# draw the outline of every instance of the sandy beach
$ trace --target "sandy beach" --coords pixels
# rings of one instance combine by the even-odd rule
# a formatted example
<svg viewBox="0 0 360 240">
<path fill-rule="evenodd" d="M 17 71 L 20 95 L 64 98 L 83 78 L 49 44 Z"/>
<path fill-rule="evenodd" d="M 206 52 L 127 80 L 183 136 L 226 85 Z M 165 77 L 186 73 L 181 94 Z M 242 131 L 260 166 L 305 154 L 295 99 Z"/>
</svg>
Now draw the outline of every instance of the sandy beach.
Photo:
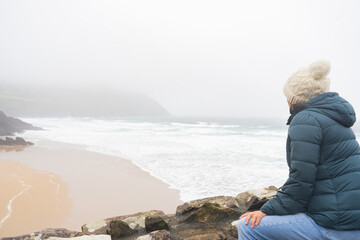
<svg viewBox="0 0 360 240">
<path fill-rule="evenodd" d="M 1 193 L 0 202 L 0 237 L 20 235 L 50 227 L 60 227 L 80 231 L 83 224 L 109 217 L 135 213 L 155 209 L 161 210 L 167 213 L 174 213 L 177 205 L 181 204 L 178 190 L 170 189 L 168 185 L 150 175 L 133 164 L 128 160 L 102 154 L 86 151 L 83 146 L 47 141 L 38 141 L 35 145 L 22 150 L 0 149 L 0 169 L 1 173 L 0 184 Z"/>
<path fill-rule="evenodd" d="M 27 167 L 25 163 L 0 160 L 0 187 L 1 191 L 0 200 L 0 236 L 11 236 L 20 232 L 28 232 L 34 229 L 40 229 L 46 227 L 58 226 L 64 220 L 68 217 L 70 208 L 70 200 L 68 197 L 68 190 L 66 185 L 62 183 L 59 177 L 51 173 L 34 170 Z"/>
</svg>

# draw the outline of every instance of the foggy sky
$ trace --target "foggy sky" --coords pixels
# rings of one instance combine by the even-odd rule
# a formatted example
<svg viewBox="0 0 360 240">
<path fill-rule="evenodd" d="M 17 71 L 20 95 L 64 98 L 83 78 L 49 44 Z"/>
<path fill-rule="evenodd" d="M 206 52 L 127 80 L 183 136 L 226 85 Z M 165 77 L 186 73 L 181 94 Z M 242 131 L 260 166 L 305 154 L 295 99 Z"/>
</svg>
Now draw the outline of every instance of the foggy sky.
<svg viewBox="0 0 360 240">
<path fill-rule="evenodd" d="M 147 95 L 155 99 L 172 114 L 178 116 L 268 117 L 288 117 L 288 107 L 282 89 L 287 78 L 300 67 L 319 59 L 328 59 L 331 63 L 331 91 L 335 91 L 352 103 L 356 111 L 360 113 L 360 14 L 360 2 L 355 0 L 291 1 L 268 1 L 215 1 L 205 0 L 159 1 L 139 0 L 123 1 L 95 0 L 0 0 L 0 84 L 26 84 L 39 86 L 68 85 L 78 88 L 85 86 L 95 88 L 99 86 L 130 91 Z"/>
</svg>

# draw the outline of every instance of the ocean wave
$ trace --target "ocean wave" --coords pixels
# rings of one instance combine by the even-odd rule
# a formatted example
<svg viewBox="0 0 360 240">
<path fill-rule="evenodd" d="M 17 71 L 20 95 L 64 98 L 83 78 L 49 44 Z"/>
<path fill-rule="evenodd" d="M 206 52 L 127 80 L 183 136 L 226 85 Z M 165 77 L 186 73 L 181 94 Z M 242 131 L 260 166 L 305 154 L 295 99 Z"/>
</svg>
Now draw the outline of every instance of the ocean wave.
<svg viewBox="0 0 360 240">
<path fill-rule="evenodd" d="M 288 170 L 286 164 L 284 150 L 287 128 L 276 125 L 242 124 L 231 124 L 209 121 L 185 121 L 173 119 L 150 120 L 142 118 L 115 118 L 109 119 L 87 118 L 33 118 L 25 120 L 37 126 L 47 129 L 47 131 L 28 131 L 21 135 L 29 141 L 35 141 L 39 139 L 47 139 L 64 142 L 86 145 L 88 150 L 129 159 L 135 164 L 155 177 L 169 184 L 172 188 L 180 190 L 181 199 L 185 201 L 217 195 L 234 195 L 251 187 L 259 187 L 270 184 L 282 184 L 286 178 Z"/>
</svg>

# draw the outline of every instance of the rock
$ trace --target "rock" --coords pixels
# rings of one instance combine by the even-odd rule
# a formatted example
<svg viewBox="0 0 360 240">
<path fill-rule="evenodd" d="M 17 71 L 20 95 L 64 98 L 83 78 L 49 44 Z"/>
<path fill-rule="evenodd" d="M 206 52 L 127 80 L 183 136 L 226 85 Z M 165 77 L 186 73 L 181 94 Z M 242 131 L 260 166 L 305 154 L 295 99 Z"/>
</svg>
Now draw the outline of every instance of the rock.
<svg viewBox="0 0 360 240">
<path fill-rule="evenodd" d="M 155 210 L 150 210 L 152 211 L 140 212 L 134 214 L 121 216 L 109 218 L 105 221 L 121 220 L 125 222 L 129 225 L 129 227 L 136 230 L 145 229 L 145 218 L 149 216 L 161 216 L 165 217 L 166 216 L 163 211 Z"/>
<path fill-rule="evenodd" d="M 145 219 L 145 228 L 147 232 L 151 232 L 156 230 L 169 229 L 169 227 L 165 220 L 160 216 L 147 216 Z"/>
<path fill-rule="evenodd" d="M 138 237 L 136 240 L 170 240 L 170 232 L 166 230 L 157 230 L 159 231 L 154 231 L 146 235 Z"/>
<path fill-rule="evenodd" d="M 128 225 L 130 229 L 139 231 L 140 230 L 144 230 L 145 232 L 145 218 L 151 216 L 162 216 L 164 219 L 166 216 L 163 211 L 155 210 L 151 210 L 153 211 L 141 212 L 134 214 L 115 217 L 109 218 L 91 223 L 86 224 L 82 226 L 82 231 L 83 233 L 88 235 L 93 234 L 108 234 L 111 230 L 110 223 L 114 221 L 121 221 Z"/>
<path fill-rule="evenodd" d="M 221 229 L 207 228 L 203 229 L 193 228 L 194 229 L 190 229 L 183 231 L 181 231 L 179 236 L 178 239 L 187 240 L 216 240 L 220 239 L 235 240 L 235 238 L 226 235 Z"/>
<path fill-rule="evenodd" d="M 42 231 L 31 233 L 32 234 L 23 235 L 15 237 L 9 237 L 1 238 L 1 240 L 29 240 L 31 239 L 36 240 L 47 239 L 51 237 L 70 238 L 83 235 L 81 234 L 83 233 L 72 231 L 62 228 L 55 229 L 47 228 L 48 229 L 43 229 Z"/>
<path fill-rule="evenodd" d="M 137 240 L 152 240 L 152 236 L 149 234 L 147 235 L 141 236 L 136 239 Z"/>
<path fill-rule="evenodd" d="M 269 186 L 271 187 L 252 190 L 251 190 L 241 193 L 236 196 L 236 201 L 238 202 L 240 211 L 242 213 L 249 211 L 259 210 L 263 204 L 269 200 L 270 199 L 276 196 L 276 194 L 279 189 L 274 186 Z"/>
<path fill-rule="evenodd" d="M 249 210 L 254 210 L 261 207 L 266 201 L 275 196 L 278 189 L 272 186 L 271 187 L 247 191 L 239 194 L 237 197 L 221 196 L 191 201 L 179 206 L 176 211 L 176 216 L 169 221 L 170 233 L 180 239 L 231 239 L 236 240 L 238 236 L 236 221 L 233 220 L 238 220 L 241 214 Z"/>
<path fill-rule="evenodd" d="M 11 136 L 15 134 L 13 133 L 20 133 L 24 131 L 25 130 L 42 130 L 41 128 L 35 127 L 32 125 L 28 123 L 22 121 L 22 120 L 11 117 L 6 116 L 1 110 L 0 112 L 0 136 Z"/>
<path fill-rule="evenodd" d="M 5 140 L 6 145 L 11 145 L 9 146 L 14 145 L 15 145 L 15 140 L 9 137 L 6 137 Z"/>
<path fill-rule="evenodd" d="M 227 220 L 231 219 L 233 220 L 239 217 L 239 215 L 238 211 L 228 207 L 221 206 L 217 203 L 205 202 L 201 207 L 191 212 L 183 221 L 183 222 L 192 223 L 207 223 L 221 221 L 226 219 Z"/>
<path fill-rule="evenodd" d="M 185 240 L 220 240 L 227 239 L 223 233 L 210 233 L 208 234 L 201 234 L 196 236 L 185 238 L 183 239 Z"/>
<path fill-rule="evenodd" d="M 130 228 L 128 224 L 126 222 L 119 220 L 108 221 L 104 220 L 102 220 L 87 224 L 82 226 L 82 232 L 87 235 L 93 235 L 106 234 L 111 235 L 112 238 L 119 238 L 119 237 L 131 235 L 137 232 L 136 230 Z"/>
<path fill-rule="evenodd" d="M 147 217 L 154 216 L 152 217 L 159 216 L 164 217 L 166 216 L 163 211 L 156 210 L 153 210 L 145 212 L 140 212 L 135 214 L 122 216 L 113 218 L 110 219 L 115 219 L 113 220 L 119 219 L 127 223 L 131 228 L 136 230 L 145 229 L 145 218 Z"/>
<path fill-rule="evenodd" d="M 106 234 L 109 229 L 110 229 L 106 221 L 104 220 L 100 220 L 98 221 L 83 225 L 82 227 L 82 231 L 83 233 L 88 235 L 93 234 Z"/>
<path fill-rule="evenodd" d="M 27 145 L 26 141 L 22 138 L 20 137 L 16 137 L 15 140 L 15 145 Z"/>
<path fill-rule="evenodd" d="M 237 226 L 239 222 L 239 220 L 236 220 L 231 223 L 231 227 L 229 231 L 230 235 L 236 238 L 238 238 L 238 231 Z"/>
<path fill-rule="evenodd" d="M 190 201 L 183 204 L 177 207 L 176 211 L 176 215 L 179 216 L 187 212 L 200 208 L 203 204 L 207 202 L 220 204 L 219 205 L 221 206 L 235 209 L 239 209 L 239 205 L 237 201 L 234 197 L 228 196 L 216 196 L 218 197 L 213 197 L 196 200 Z"/>
<path fill-rule="evenodd" d="M 26 142 L 23 138 L 19 137 L 16 137 L 15 139 L 8 137 L 6 137 L 4 141 L 4 139 L 0 139 L 0 145 L 5 146 L 25 146 L 32 145 L 34 144 L 30 142 Z"/>
<path fill-rule="evenodd" d="M 116 221 L 111 221 L 109 225 L 110 226 L 110 230 L 106 233 L 110 234 L 112 239 L 130 235 L 135 234 L 137 231 L 133 229 L 130 228 L 126 222 L 119 220 L 114 220 Z"/>
<path fill-rule="evenodd" d="M 48 240 L 111 240 L 111 236 L 109 235 L 87 235 L 85 236 L 84 236 L 68 238 L 52 237 L 48 238 Z"/>
</svg>

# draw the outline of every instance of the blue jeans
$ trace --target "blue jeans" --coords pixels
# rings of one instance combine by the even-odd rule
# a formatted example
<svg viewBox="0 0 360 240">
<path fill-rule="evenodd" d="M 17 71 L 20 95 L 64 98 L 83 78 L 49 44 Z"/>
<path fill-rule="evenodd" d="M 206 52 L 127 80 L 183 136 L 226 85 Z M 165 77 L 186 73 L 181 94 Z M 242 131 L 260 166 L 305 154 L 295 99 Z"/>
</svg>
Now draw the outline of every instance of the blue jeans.
<svg viewBox="0 0 360 240">
<path fill-rule="evenodd" d="M 245 218 L 240 219 L 238 226 L 238 232 L 239 240 L 287 240 L 298 240 L 302 239 L 317 240 L 353 240 L 360 239 L 360 230 L 350 231 L 340 231 L 324 228 L 316 224 L 312 219 L 312 218 L 303 213 L 299 213 L 294 215 L 276 216 L 266 216 L 262 218 L 259 224 L 252 229 L 250 221 L 249 221 L 248 225 L 245 225 Z"/>
</svg>

